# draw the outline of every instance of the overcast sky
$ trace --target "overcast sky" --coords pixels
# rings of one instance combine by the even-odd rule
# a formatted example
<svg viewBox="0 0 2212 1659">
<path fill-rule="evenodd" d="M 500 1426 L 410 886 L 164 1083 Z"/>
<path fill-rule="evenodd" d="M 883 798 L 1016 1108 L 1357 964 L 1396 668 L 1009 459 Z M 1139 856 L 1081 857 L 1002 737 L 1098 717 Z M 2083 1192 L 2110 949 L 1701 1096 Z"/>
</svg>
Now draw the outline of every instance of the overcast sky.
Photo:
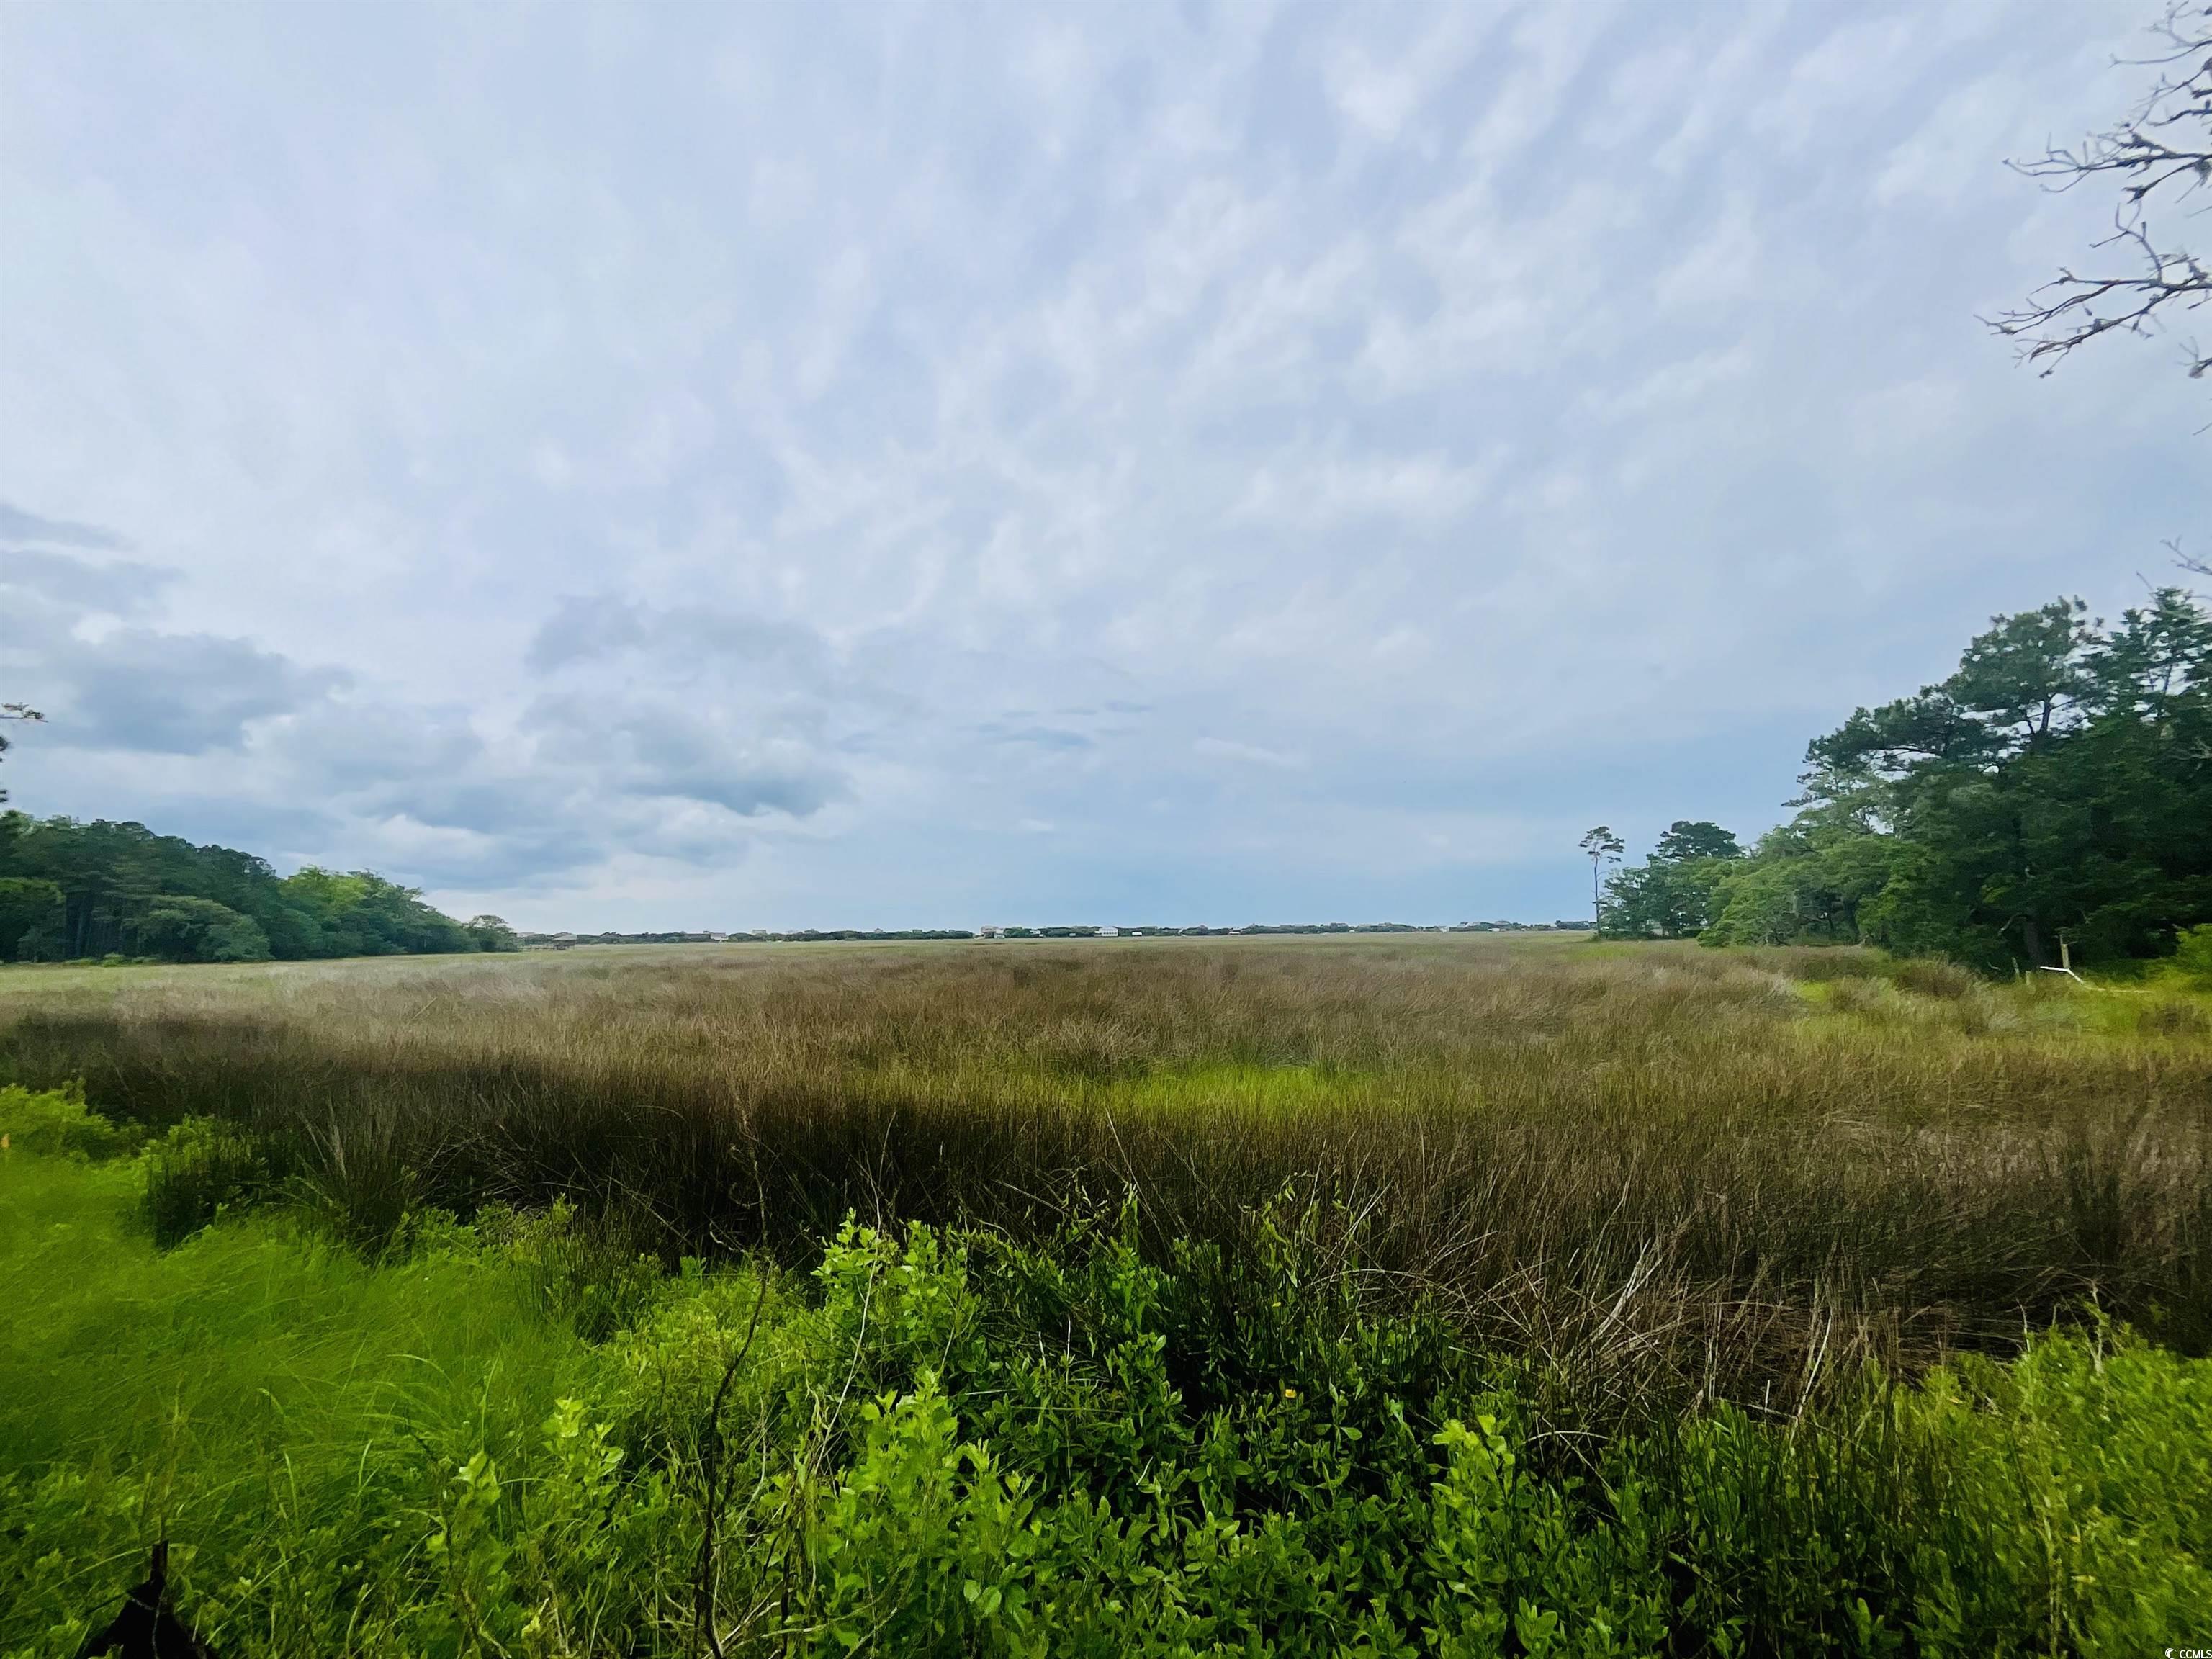
<svg viewBox="0 0 2212 1659">
<path fill-rule="evenodd" d="M 2113 340 L 2040 380 L 1974 320 L 2018 301 L 2109 222 L 2108 196 L 2046 197 L 2002 162 L 2119 115 L 2144 72 L 2118 68 L 2154 6 L 768 8 L 14 5 L 0 10 L 0 691 L 46 709 L 3 767 L 17 807 L 125 819 L 301 862 L 371 866 L 525 926 L 629 928 L 1577 917 L 1589 908 L 1578 834 L 1603 819 L 1642 847 L 1671 818 L 1712 817 L 1748 836 L 1782 818 L 1807 738 L 1942 672 L 1988 615 L 2077 592 L 2109 612 L 2167 571 L 2161 540 L 2212 526 L 2211 410 L 2171 342 Z"/>
</svg>

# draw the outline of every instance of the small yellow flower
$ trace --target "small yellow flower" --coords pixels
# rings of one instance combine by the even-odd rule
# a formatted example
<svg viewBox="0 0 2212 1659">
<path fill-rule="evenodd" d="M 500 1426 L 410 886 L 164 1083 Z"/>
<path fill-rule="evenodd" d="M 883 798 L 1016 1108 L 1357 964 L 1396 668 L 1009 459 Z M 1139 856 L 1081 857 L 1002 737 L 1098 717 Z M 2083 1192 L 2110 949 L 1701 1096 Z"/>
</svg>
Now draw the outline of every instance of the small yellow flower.
<svg viewBox="0 0 2212 1659">
<path fill-rule="evenodd" d="M 1287 1399 L 1294 1399 L 1297 1397 L 1296 1389 L 1286 1387 L 1283 1390 L 1284 1397 Z"/>
</svg>

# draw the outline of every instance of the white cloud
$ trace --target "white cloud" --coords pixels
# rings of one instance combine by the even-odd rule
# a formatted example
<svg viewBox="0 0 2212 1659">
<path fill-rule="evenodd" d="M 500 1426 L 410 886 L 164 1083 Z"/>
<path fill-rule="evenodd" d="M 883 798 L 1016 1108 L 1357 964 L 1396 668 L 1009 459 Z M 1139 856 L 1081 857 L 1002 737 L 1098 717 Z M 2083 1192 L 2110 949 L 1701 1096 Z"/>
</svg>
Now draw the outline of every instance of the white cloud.
<svg viewBox="0 0 2212 1659">
<path fill-rule="evenodd" d="M 1683 310 L 1723 306 L 1741 306 L 1761 285 L 1760 242 L 1755 212 L 1741 198 L 1735 200 L 1694 245 L 1659 275 L 1653 291 L 1656 302 L 1665 310 Z"/>
<path fill-rule="evenodd" d="M 1876 201 L 1886 205 L 1918 196 L 1945 205 L 1960 201 L 1972 189 L 1986 189 L 1993 182 L 2010 141 L 2020 131 L 2020 83 L 1986 76 L 1959 88 L 1943 100 L 1913 135 L 1891 149 L 1870 186 Z"/>
<path fill-rule="evenodd" d="M 1439 453 L 1401 456 L 1321 457 L 1304 453 L 1271 461 L 1256 471 L 1234 510 L 1235 517 L 1286 531 L 1311 532 L 1362 519 L 1395 520 L 1410 526 L 1435 527 L 1454 520 L 1477 497 L 1492 468 L 1485 465 L 1455 463 Z"/>
<path fill-rule="evenodd" d="M 1309 763 L 1303 756 L 1281 751 L 1260 745 L 1203 736 L 1192 743 L 1193 752 L 1205 758 L 1220 758 L 1274 769 L 1292 770 L 1304 769 Z"/>
<path fill-rule="evenodd" d="M 1393 141 L 1475 52 L 1486 46 L 1504 13 L 1495 9 L 1463 7 L 1412 14 L 1429 25 L 1408 40 L 1371 41 L 1362 35 L 1375 29 L 1372 17 L 1330 43 L 1321 72 L 1331 100 L 1352 127 L 1379 141 Z"/>
<path fill-rule="evenodd" d="M 1853 109 L 1887 101 L 1908 78 L 1904 71 L 1912 55 L 1924 49 L 1931 33 L 1900 11 L 1860 14 L 1850 12 L 1831 14 L 1844 20 L 1789 65 L 1770 92 L 1745 112 L 1746 125 L 1762 141 L 1792 151 L 1809 144 L 1824 123 L 1839 120 Z"/>
<path fill-rule="evenodd" d="M 1546 837 L 1575 821 L 1775 817 L 1805 738 L 1853 704 L 1929 678 L 1990 611 L 2127 585 L 2203 508 L 2200 397 L 2155 348 L 2119 349 L 2036 381 L 1972 320 L 2079 252 L 2109 205 L 2043 195 L 1993 163 L 2123 109 L 2125 76 L 2102 67 L 2138 21 L 2094 4 L 1962 8 L 1108 9 L 1029 11 L 270 12 L 244 32 L 179 14 L 19 9 L 0 65 L 0 209 L 43 234 L 0 242 L 10 324 L 0 343 L 0 573 L 40 595 L 0 612 L 7 694 L 52 705 L 6 763 L 18 805 L 155 820 L 292 856 L 375 862 L 522 920 L 592 925 L 1154 916 L 1573 912 L 1577 870 Z"/>
<path fill-rule="evenodd" d="M 1593 392 L 1589 401 L 1594 410 L 1609 421 L 1635 419 L 1704 402 L 1714 395 L 1734 396 L 1733 389 L 1754 370 L 1755 360 L 1747 344 L 1741 341 L 1728 347 L 1699 352 L 1680 360 L 1664 363 L 1621 391 Z"/>
</svg>

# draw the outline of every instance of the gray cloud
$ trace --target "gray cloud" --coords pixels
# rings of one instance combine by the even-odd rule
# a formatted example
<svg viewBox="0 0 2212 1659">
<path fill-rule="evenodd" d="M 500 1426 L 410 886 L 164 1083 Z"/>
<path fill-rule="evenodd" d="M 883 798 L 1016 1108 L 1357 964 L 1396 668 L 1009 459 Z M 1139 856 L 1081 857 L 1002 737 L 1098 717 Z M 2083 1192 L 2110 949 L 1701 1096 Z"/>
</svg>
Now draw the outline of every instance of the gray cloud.
<svg viewBox="0 0 2212 1659">
<path fill-rule="evenodd" d="M 541 672 L 643 645 L 646 633 L 635 608 L 620 601 L 573 598 L 564 600 L 551 617 L 541 625 L 532 640 L 525 659 L 526 666 Z"/>
<path fill-rule="evenodd" d="M 133 561 L 89 561 L 74 556 L 24 548 L 9 548 L 0 562 L 0 589 L 15 589 L 16 605 L 42 600 L 80 611 L 128 617 L 141 614 L 155 606 L 179 575 L 174 569 Z"/>
<path fill-rule="evenodd" d="M 93 618 L 148 613 L 176 573 L 142 563 L 92 562 L 62 554 L 10 552 L 0 580 L 11 616 L 9 674 L 48 716 L 47 740 L 56 748 L 188 756 L 244 746 L 252 723 L 299 711 L 347 682 L 344 671 L 307 667 L 240 639 L 132 625 L 87 629 Z"/>
<path fill-rule="evenodd" d="M 357 696 L 325 700 L 268 729 L 262 740 L 267 757 L 318 799 L 367 798 L 380 811 L 399 810 L 383 792 L 406 787 L 416 779 L 464 780 L 483 776 L 493 766 L 492 756 L 465 709 L 451 707 L 410 707 Z"/>
<path fill-rule="evenodd" d="M 204 635 L 173 635 L 129 628 L 88 642 L 73 641 L 47 656 L 47 670 L 58 690 L 58 733 L 66 745 L 192 756 L 243 745 L 250 723 L 295 711 L 347 681 L 342 671 L 306 668 L 241 641 Z"/>
<path fill-rule="evenodd" d="M 131 544 L 118 533 L 98 526 L 45 518 L 0 500 L 0 542 L 112 551 L 129 550 Z"/>
<path fill-rule="evenodd" d="M 821 636 L 811 629 L 710 607 L 657 609 L 611 596 L 564 599 L 533 635 L 525 658 L 527 666 L 544 674 L 627 653 L 648 653 L 662 658 L 664 666 L 677 672 L 773 671 L 817 677 L 827 670 L 828 653 Z"/>
<path fill-rule="evenodd" d="M 542 752 L 562 751 L 598 773 L 607 788 L 628 797 L 685 799 L 744 817 L 775 811 L 804 817 L 848 793 L 850 781 L 822 736 L 836 711 L 807 696 L 756 698 L 719 691 L 710 684 L 684 700 L 611 690 L 600 694 L 571 693 L 541 697 L 526 712 L 521 728 L 535 738 Z"/>
<path fill-rule="evenodd" d="M 1082 732 L 1037 724 L 1015 725 L 995 721 L 983 723 L 974 728 L 980 738 L 989 744 L 1028 744 L 1048 750 L 1085 750 L 1093 747 L 1093 740 Z"/>
<path fill-rule="evenodd" d="M 2110 204 L 2033 191 L 2000 162 L 2124 107 L 2134 15 L 2092 3 L 1830 9 L 1241 7 L 979 12 L 672 9 L 630 13 L 271 13 L 250 52 L 188 15 L 33 8 L 10 17 L 0 192 L 49 234 L 0 244 L 11 323 L 0 369 L 8 497 L 161 531 L 137 565 L 97 526 L 0 512 L 9 684 L 57 716 L 9 757 L 18 804 L 205 825 L 287 855 L 372 864 L 528 921 L 614 924 L 1359 914 L 1565 914 L 1586 900 L 1577 820 L 1651 832 L 1713 798 L 1743 831 L 1779 815 L 1805 739 L 1860 703 L 1933 678 L 1989 613 L 2080 589 L 2109 611 L 2208 508 L 2200 392 L 2129 341 L 2037 381 L 1975 324 L 2079 254 Z"/>
<path fill-rule="evenodd" d="M 678 797 L 716 805 L 742 816 L 776 811 L 803 817 L 848 793 L 847 779 L 834 765 L 790 738 L 748 741 L 746 736 L 696 720 L 674 708 L 628 712 L 611 732 L 626 742 L 630 764 L 622 775 L 626 789 L 639 795 Z"/>
</svg>

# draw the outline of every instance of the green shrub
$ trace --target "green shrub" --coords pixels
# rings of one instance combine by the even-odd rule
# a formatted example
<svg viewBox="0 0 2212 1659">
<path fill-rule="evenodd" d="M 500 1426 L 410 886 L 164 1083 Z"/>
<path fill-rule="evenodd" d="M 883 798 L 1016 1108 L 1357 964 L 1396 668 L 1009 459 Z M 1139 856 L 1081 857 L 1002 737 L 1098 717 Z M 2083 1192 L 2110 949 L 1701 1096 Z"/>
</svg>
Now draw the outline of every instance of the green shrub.
<svg viewBox="0 0 2212 1659">
<path fill-rule="evenodd" d="M 7 1137 L 13 1146 L 28 1152 L 76 1158 L 96 1162 L 128 1155 L 143 1143 L 146 1132 L 136 1124 L 118 1124 L 88 1108 L 81 1085 L 72 1084 L 58 1090 L 34 1091 L 15 1086 L 0 1087 L 0 1134 Z"/>
<path fill-rule="evenodd" d="M 1966 1653 L 2027 1647 L 2089 1654 L 2159 1651 L 2179 1638 L 2204 1633 L 2212 1587 L 2212 1365 L 2101 1332 L 2093 1337 L 2045 1336 L 2009 1367 L 1979 1359 L 1931 1376 L 1921 1389 L 1898 1396 L 1898 1416 L 1928 1447 L 1912 1534 L 1913 1632 L 1925 1651 Z"/>
<path fill-rule="evenodd" d="M 267 1193 L 270 1177 L 268 1167 L 254 1141 L 231 1127 L 210 1118 L 191 1118 L 175 1125 L 147 1151 L 144 1206 L 157 1244 L 173 1246 L 213 1221 L 226 1210 L 249 1205 Z"/>
<path fill-rule="evenodd" d="M 539 1308 L 548 1316 L 568 1322 L 587 1341 L 603 1341 L 633 1322 L 653 1304 L 663 1288 L 663 1275 L 656 1258 L 634 1249 L 617 1224 L 604 1218 L 587 1224 L 566 1200 L 557 1200 L 549 1210 L 525 1216 L 501 1208 L 480 1221 L 478 1231 L 527 1270 Z"/>
<path fill-rule="evenodd" d="M 624 1299 L 631 1317 L 588 1342 L 574 1317 L 594 1273 L 630 1285 L 643 1269 L 556 1214 L 419 1228 L 410 1253 L 374 1265 L 327 1241 L 239 1218 L 163 1255 L 114 1223 L 112 1183 L 80 1160 L 22 1155 L 0 1193 L 0 1654 L 70 1653 L 165 1533 L 185 1613 L 226 1654 L 697 1654 L 708 1620 L 726 1655 L 1200 1655 L 2095 1654 L 2155 1650 L 2192 1635 L 2212 1593 L 2212 1368 L 2107 1330 L 2039 1335 L 2014 1364 L 1973 1360 L 1905 1389 L 1869 1376 L 1826 1407 L 1775 1420 L 1725 1406 L 1635 1432 L 1592 1438 L 1550 1417 L 1535 1368 L 1472 1352 L 1432 1311 L 1376 1305 L 1340 1216 L 1285 1204 L 1255 1213 L 1237 1271 L 1210 1245 L 1149 1255 L 1133 1211 L 1096 1217 L 1037 1244 L 974 1230 L 843 1228 L 805 1279 L 689 1264 Z"/>
<path fill-rule="evenodd" d="M 1954 1001 L 1969 996 L 1981 981 L 1970 969 L 1946 960 L 1929 957 L 1902 959 L 1893 966 L 1889 977 L 1900 988 L 1923 995 Z"/>
<path fill-rule="evenodd" d="M 2212 991 L 2212 923 L 2184 930 L 2178 936 L 2171 968 L 2180 976 L 2199 988 Z"/>
<path fill-rule="evenodd" d="M 2143 1033 L 2172 1037 L 2197 1038 L 2212 1035 L 2212 1016 L 2195 1000 L 2167 996 L 2149 998 L 2141 1006 L 2135 1028 Z"/>
</svg>

